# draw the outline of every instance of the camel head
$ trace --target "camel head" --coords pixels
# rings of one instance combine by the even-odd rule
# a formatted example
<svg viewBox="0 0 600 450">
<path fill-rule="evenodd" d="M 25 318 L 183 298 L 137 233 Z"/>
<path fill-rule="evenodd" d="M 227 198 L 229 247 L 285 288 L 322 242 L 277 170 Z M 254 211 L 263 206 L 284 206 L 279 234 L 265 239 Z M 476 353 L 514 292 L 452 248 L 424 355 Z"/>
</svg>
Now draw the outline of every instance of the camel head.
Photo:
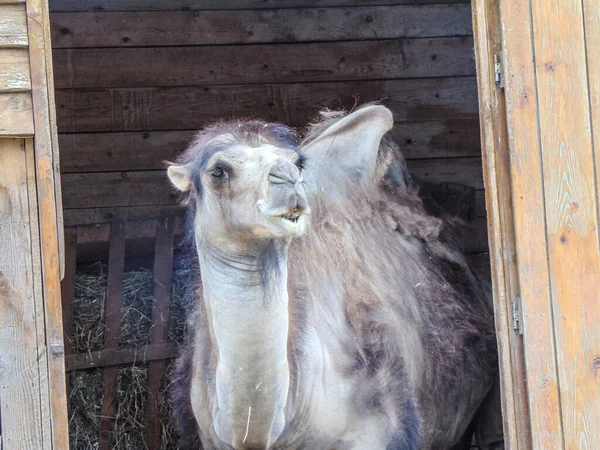
<svg viewBox="0 0 600 450">
<path fill-rule="evenodd" d="M 168 169 L 168 177 L 177 189 L 187 194 L 187 203 L 195 209 L 194 226 L 197 236 L 201 232 L 203 238 L 216 243 L 234 238 L 247 241 L 274 238 L 291 238 L 304 233 L 311 210 L 307 197 L 324 192 L 332 196 L 342 196 L 362 181 L 371 181 L 376 171 L 378 150 L 381 138 L 393 125 L 391 113 L 380 105 L 371 105 L 360 109 L 338 121 L 305 143 L 301 152 L 295 147 L 295 133 L 284 125 L 252 121 L 233 121 L 210 126 L 203 130 L 177 164 L 172 164 Z"/>
<path fill-rule="evenodd" d="M 181 160 L 182 164 L 173 164 L 168 169 L 168 175 L 174 187 L 187 194 L 188 202 L 195 210 L 195 229 L 202 234 L 202 239 L 215 243 L 222 243 L 231 239 L 246 241 L 293 237 L 302 234 L 306 227 L 307 217 L 310 213 L 303 185 L 302 166 L 304 157 L 294 149 L 293 142 L 295 138 L 293 131 L 279 124 L 269 124 L 258 121 L 236 121 L 208 127 L 201 133 Z"/>
</svg>

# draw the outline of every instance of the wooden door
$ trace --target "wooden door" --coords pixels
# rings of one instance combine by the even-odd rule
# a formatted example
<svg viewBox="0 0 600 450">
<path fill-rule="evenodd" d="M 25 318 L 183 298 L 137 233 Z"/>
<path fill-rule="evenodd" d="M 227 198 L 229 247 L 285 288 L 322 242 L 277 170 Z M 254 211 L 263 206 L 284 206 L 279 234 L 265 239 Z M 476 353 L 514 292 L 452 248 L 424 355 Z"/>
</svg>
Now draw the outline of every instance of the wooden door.
<svg viewBox="0 0 600 450">
<path fill-rule="evenodd" d="M 58 152 L 56 136 L 47 0 L 0 0 L 0 449 L 8 450 L 68 449 L 68 429 L 66 408 L 61 306 L 60 301 L 60 279 L 62 271 L 62 219 L 58 174 Z"/>
<path fill-rule="evenodd" d="M 598 231 L 600 175 L 600 59 L 600 6 L 597 0 L 473 0 L 473 6 L 488 217 L 495 301 L 496 323 L 500 356 L 506 443 L 513 449 L 594 449 L 600 441 L 600 248 Z"/>
</svg>

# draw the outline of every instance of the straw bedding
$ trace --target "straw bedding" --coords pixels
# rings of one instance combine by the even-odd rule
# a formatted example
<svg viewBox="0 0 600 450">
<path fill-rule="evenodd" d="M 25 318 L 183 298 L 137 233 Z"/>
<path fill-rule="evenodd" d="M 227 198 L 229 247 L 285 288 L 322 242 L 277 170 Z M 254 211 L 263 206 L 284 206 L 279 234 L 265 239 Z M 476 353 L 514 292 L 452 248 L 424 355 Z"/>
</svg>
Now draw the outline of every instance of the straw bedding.
<svg viewBox="0 0 600 450">
<path fill-rule="evenodd" d="M 105 332 L 103 321 L 107 282 L 107 266 L 101 262 L 90 265 L 78 266 L 73 307 L 73 323 L 72 344 L 74 353 L 86 352 L 102 348 Z M 145 439 L 148 364 L 137 364 L 119 367 L 118 374 L 115 418 L 116 450 L 142 450 L 146 448 Z M 69 395 L 68 399 L 70 442 L 71 450 L 89 450 L 98 449 L 100 413 L 102 398 L 102 368 L 72 371 L 69 377 Z M 153 274 L 151 269 L 141 268 L 126 271 L 123 280 L 121 322 L 119 346 L 135 346 L 150 343 L 153 293 Z M 186 316 L 186 296 L 192 283 L 192 273 L 176 258 L 174 266 L 168 334 L 170 341 L 181 343 L 185 332 Z M 166 391 L 160 409 L 160 420 L 163 426 L 161 448 L 165 450 L 179 450 L 177 436 L 171 415 L 171 406 Z M 171 366 L 169 362 L 166 371 L 164 391 L 169 389 Z"/>
</svg>

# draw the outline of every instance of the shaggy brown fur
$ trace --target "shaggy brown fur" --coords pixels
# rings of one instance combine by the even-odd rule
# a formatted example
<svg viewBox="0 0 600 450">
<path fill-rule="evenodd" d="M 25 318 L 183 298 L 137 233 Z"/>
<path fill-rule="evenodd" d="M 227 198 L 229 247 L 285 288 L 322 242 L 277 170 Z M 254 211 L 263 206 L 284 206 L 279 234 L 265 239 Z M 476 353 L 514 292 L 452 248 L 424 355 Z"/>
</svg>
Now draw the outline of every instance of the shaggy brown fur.
<svg viewBox="0 0 600 450">
<path fill-rule="evenodd" d="M 454 444 L 465 430 L 492 382 L 496 368 L 496 347 L 492 314 L 488 294 L 456 245 L 452 228 L 447 221 L 427 214 L 406 171 L 404 160 L 394 143 L 385 138 L 380 147 L 377 176 L 374 185 L 357 184 L 342 204 L 322 193 L 311 198 L 312 220 L 306 235 L 292 241 L 288 259 L 290 307 L 289 355 L 292 375 L 290 393 L 294 391 L 305 356 L 301 351 L 305 323 L 318 321 L 339 351 L 338 363 L 350 376 L 362 380 L 356 401 L 369 409 L 383 411 L 397 430 L 398 436 L 389 444 L 388 449 L 445 449 Z M 193 351 L 188 347 L 179 359 L 179 382 L 175 383 L 174 400 L 184 437 L 197 437 L 200 432 L 192 414 L 189 395 Z M 303 407 L 307 393 L 299 392 L 293 400 L 294 416 L 274 448 L 316 448 L 308 430 L 303 430 Z M 206 161 L 207 149 L 202 145 L 220 132 L 229 132 L 241 122 L 208 128 L 181 159 L 181 163 Z M 210 354 L 210 337 L 203 328 L 204 306 L 199 292 L 192 324 L 196 327 L 191 341 L 202 341 Z M 320 121 L 308 128 L 304 142 L 309 142 L 324 129 L 343 117 L 344 113 L 326 112 Z M 293 132 L 266 136 L 271 142 L 289 142 Z M 205 436 L 205 449 L 218 445 Z M 262 128 L 251 125 L 252 132 L 241 134 L 242 138 Z M 202 192 L 195 192 L 191 196 L 198 201 Z"/>
</svg>

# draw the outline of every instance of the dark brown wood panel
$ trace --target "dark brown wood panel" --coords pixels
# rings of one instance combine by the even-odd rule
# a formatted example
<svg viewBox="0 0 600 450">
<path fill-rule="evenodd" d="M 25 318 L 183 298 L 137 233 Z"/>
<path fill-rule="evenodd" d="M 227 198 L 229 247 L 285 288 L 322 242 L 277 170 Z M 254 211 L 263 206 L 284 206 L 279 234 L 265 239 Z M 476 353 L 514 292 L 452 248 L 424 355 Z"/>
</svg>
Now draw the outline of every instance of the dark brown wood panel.
<svg viewBox="0 0 600 450">
<path fill-rule="evenodd" d="M 155 219 L 160 217 L 169 216 L 179 217 L 183 216 L 185 212 L 184 208 L 174 204 L 172 205 L 123 206 L 119 207 L 99 207 L 72 209 L 65 210 L 64 218 L 66 226 L 71 226 L 97 224 L 104 224 L 112 222 L 115 217 L 120 217 L 126 220 L 133 221 L 138 221 L 146 219 Z M 475 217 L 486 218 L 485 190 L 477 190 L 475 193 Z"/>
<path fill-rule="evenodd" d="M 157 343 L 134 347 L 120 347 L 105 348 L 101 350 L 84 353 L 68 355 L 66 358 L 66 370 L 69 371 L 93 368 L 110 367 L 121 365 L 127 365 L 137 363 L 144 363 L 155 360 L 175 358 L 178 354 L 178 345 L 175 343 Z"/>
<path fill-rule="evenodd" d="M 92 206 L 101 208 L 155 205 L 171 205 L 176 203 L 178 195 L 169 183 L 164 170 L 151 170 L 147 171 L 115 172 L 81 173 L 63 174 L 63 204 L 66 209 L 83 208 Z M 430 183 L 452 182 L 471 186 L 477 189 L 482 189 L 481 160 L 475 156 L 466 158 L 450 158 L 430 160 L 410 160 L 408 164 L 411 174 L 419 181 Z"/>
<path fill-rule="evenodd" d="M 63 204 L 65 209 L 90 207 L 131 206 L 154 205 L 167 205 L 176 203 L 178 196 L 174 189 L 170 186 L 166 176 L 166 171 L 144 171 L 66 174 L 62 178 L 63 196 Z"/>
<path fill-rule="evenodd" d="M 61 173 L 77 172 L 95 172 L 163 169 L 166 161 L 173 161 L 189 145 L 196 131 L 178 131 L 95 133 L 61 134 L 59 138 L 61 153 Z M 480 155 L 479 126 L 477 119 L 397 123 L 392 131 L 392 137 L 399 145 L 403 154 L 409 159 L 464 156 L 476 156 Z"/>
<path fill-rule="evenodd" d="M 456 183 L 472 187 L 476 189 L 483 189 L 483 181 L 481 159 L 480 157 L 466 157 L 464 158 L 442 158 L 430 160 L 426 159 L 414 160 L 407 161 L 409 172 L 417 181 L 436 184 L 445 182 Z"/>
<path fill-rule="evenodd" d="M 269 45 L 121 48 L 71 49 L 56 49 L 53 56 L 56 88 L 110 88 L 176 86 L 201 86 L 267 83 L 291 83 L 377 79 L 420 78 L 475 75 L 473 52 L 473 42 L 471 37 L 447 37 L 439 38 Z"/>
<path fill-rule="evenodd" d="M 125 245 L 125 223 L 119 219 L 112 223 L 110 230 L 107 290 L 106 295 L 104 348 L 110 348 L 118 346 L 121 317 L 121 296 L 124 267 Z M 109 450 L 112 446 L 114 431 L 113 422 L 116 404 L 117 390 L 117 377 L 118 373 L 116 368 L 105 368 L 103 372 L 102 400 L 100 422 L 100 431 L 99 450 Z"/>
<path fill-rule="evenodd" d="M 468 4 L 439 4 L 420 6 L 412 5 L 308 9 L 287 9 L 240 11 L 192 11 L 57 13 L 51 15 L 53 48 L 122 47 L 269 43 L 362 40 L 472 35 L 471 12 Z"/>
<path fill-rule="evenodd" d="M 404 156 L 408 159 L 477 156 L 481 156 L 479 129 L 479 120 L 466 118 L 464 119 L 450 119 L 435 121 L 403 122 L 395 124 L 391 134 L 393 139 L 399 146 Z"/>
<path fill-rule="evenodd" d="M 171 0 L 167 1 L 161 0 L 50 0 L 50 11 L 54 12 L 119 11 L 136 11 L 151 10 L 155 11 L 174 10 L 229 10 L 252 9 L 293 8 L 326 7 L 373 6 L 415 4 L 458 3 L 469 3 L 469 0 Z"/>
<path fill-rule="evenodd" d="M 396 121 L 423 121 L 459 119 L 475 119 L 478 115 L 476 81 L 475 77 L 459 77 L 458 78 L 418 79 L 328 83 L 279 84 L 238 86 L 120 89 L 74 90 L 57 90 L 56 95 L 59 132 L 70 132 L 198 129 L 207 122 L 234 116 L 254 116 L 269 120 L 280 121 L 290 125 L 305 125 L 322 106 L 351 109 L 356 102 L 383 101 L 393 112 Z"/>
<path fill-rule="evenodd" d="M 173 246 L 175 217 L 162 217 L 157 220 L 156 231 L 156 239 L 153 270 L 154 274 L 154 300 L 152 310 L 152 322 L 151 339 L 153 343 L 166 341 L 168 337 L 169 316 L 171 296 L 171 287 L 173 267 Z M 160 418 L 160 406 L 162 402 L 166 360 L 151 361 L 148 366 L 147 420 L 146 427 L 146 444 L 149 450 L 160 450 L 161 446 L 162 425 Z"/>
<path fill-rule="evenodd" d="M 117 217 L 132 221 L 146 219 L 154 219 L 165 216 L 182 216 L 184 213 L 184 209 L 175 204 L 170 205 L 159 205 L 137 206 L 115 207 L 89 207 L 77 209 L 68 209 L 64 211 L 64 216 L 65 226 L 71 226 L 110 223 Z"/>
</svg>

